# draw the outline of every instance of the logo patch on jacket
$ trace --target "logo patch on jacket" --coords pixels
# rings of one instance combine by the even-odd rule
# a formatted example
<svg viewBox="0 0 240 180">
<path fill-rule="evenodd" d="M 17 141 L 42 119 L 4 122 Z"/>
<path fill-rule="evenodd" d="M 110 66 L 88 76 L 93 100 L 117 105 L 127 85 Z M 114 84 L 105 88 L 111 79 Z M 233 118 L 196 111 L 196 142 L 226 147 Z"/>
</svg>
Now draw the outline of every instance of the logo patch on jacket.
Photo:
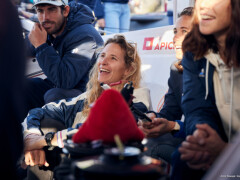
<svg viewBox="0 0 240 180">
<path fill-rule="evenodd" d="M 200 74 L 199 72 L 199 77 L 205 77 L 204 68 L 202 68 Z"/>
<path fill-rule="evenodd" d="M 72 50 L 72 53 L 77 53 L 78 52 L 78 48 L 76 48 Z"/>
</svg>

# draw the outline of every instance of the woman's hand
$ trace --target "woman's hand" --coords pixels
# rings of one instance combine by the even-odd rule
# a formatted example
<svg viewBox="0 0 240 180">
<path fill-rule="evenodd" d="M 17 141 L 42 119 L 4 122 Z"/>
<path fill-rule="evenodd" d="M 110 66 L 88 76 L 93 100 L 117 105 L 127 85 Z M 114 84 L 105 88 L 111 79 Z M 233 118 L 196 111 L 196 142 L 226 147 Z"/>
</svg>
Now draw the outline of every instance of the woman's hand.
<svg viewBox="0 0 240 180">
<path fill-rule="evenodd" d="M 149 114 L 147 114 L 152 120 L 152 122 L 143 122 L 139 123 L 139 129 L 144 133 L 146 137 L 150 138 L 151 137 L 157 137 L 166 133 L 171 132 L 171 131 L 174 127 L 176 122 L 170 121 L 166 120 L 168 119 L 160 118 L 155 118 L 155 114 L 153 113 Z"/>
<path fill-rule="evenodd" d="M 187 136 L 186 140 L 182 143 L 182 146 L 178 149 L 181 154 L 181 159 L 187 162 L 188 166 L 193 169 L 208 169 L 212 162 L 212 159 L 208 151 L 203 150 L 204 148 L 200 145 L 198 144 L 197 139 L 193 136 Z"/>
<path fill-rule="evenodd" d="M 40 149 L 39 150 L 25 151 L 25 161 L 26 165 L 33 166 L 37 165 L 40 166 L 44 166 L 48 167 L 49 165 L 47 161 L 46 162 L 46 158 L 44 150 Z"/>
<path fill-rule="evenodd" d="M 207 137 L 202 139 L 203 138 L 198 138 L 198 143 L 202 145 L 206 151 L 207 151 L 215 158 L 220 155 L 220 154 L 222 151 L 227 145 L 227 143 L 223 141 L 216 131 L 207 124 L 196 124 L 197 130 L 205 131 L 207 133 Z"/>
<path fill-rule="evenodd" d="M 139 128 L 142 129 L 142 128 L 147 129 L 149 129 L 155 126 L 154 125 L 152 122 L 144 122 L 141 120 L 139 120 L 138 123 Z M 146 114 L 153 122 L 154 118 L 156 118 L 155 114 L 153 113 L 148 113 Z"/>
<path fill-rule="evenodd" d="M 216 131 L 206 124 L 200 124 L 196 125 L 197 128 L 193 134 L 194 135 L 187 136 L 186 140 L 182 143 L 182 145 L 179 149 L 180 154 L 181 152 L 181 159 L 185 161 L 186 161 L 189 166 L 190 167 L 194 169 L 208 169 L 210 166 L 215 160 L 219 155 L 227 144 L 220 138 Z"/>
</svg>

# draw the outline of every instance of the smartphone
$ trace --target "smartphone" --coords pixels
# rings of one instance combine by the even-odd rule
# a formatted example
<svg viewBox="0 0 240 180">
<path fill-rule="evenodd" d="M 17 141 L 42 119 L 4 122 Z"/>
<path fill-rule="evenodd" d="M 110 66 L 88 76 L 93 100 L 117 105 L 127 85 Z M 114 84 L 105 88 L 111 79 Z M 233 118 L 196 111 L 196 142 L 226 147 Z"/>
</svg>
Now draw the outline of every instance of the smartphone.
<svg viewBox="0 0 240 180">
<path fill-rule="evenodd" d="M 145 115 L 145 117 L 138 118 L 144 122 L 152 122 L 152 121 L 149 117 Z"/>
</svg>

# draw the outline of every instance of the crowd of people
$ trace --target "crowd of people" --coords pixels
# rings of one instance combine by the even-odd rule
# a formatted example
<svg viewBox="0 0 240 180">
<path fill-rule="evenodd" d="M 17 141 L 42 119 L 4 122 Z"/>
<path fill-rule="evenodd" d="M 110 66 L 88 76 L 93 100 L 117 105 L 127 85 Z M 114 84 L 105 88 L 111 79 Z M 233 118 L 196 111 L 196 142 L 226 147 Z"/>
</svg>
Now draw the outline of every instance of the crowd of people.
<svg viewBox="0 0 240 180">
<path fill-rule="evenodd" d="M 0 132 L 4 140 L 4 146 L 0 151 L 7 163 L 1 169 L 5 175 L 11 179 L 22 179 L 22 173 L 27 166 L 27 179 L 53 179 L 54 167 L 51 163 L 56 160 L 50 158 L 54 152 L 55 156 L 64 146 L 64 141 L 76 133 L 87 121 L 92 108 L 106 88 L 113 89 L 120 93 L 126 83 L 131 82 L 134 86 L 132 105 L 150 118 L 151 122 L 142 121 L 135 111 L 131 111 L 140 131 L 146 138 L 157 138 L 151 145 L 161 145 L 162 137 L 167 134 L 172 134 L 173 138 L 181 138 L 180 142 L 175 140 L 171 149 L 160 148 L 155 153 L 155 157 L 164 159 L 162 151 L 168 151 L 169 155 L 168 159 L 171 166 L 170 179 L 202 179 L 225 149 L 231 144 L 234 137 L 240 129 L 239 112 L 239 67 L 240 29 L 238 23 L 238 17 L 240 13 L 240 1 L 236 0 L 197 0 L 194 7 L 187 7 L 181 12 L 173 30 L 174 34 L 173 42 L 176 52 L 176 61 L 170 66 L 170 76 L 168 82 L 169 89 L 165 97 L 164 105 L 160 112 L 152 111 L 149 89 L 141 86 L 141 59 L 134 44 L 127 41 L 125 37 L 118 33 L 104 42 L 101 36 L 94 27 L 95 18 L 92 12 L 96 6 L 97 1 L 86 1 L 87 6 L 75 1 L 69 2 L 65 0 L 34 0 L 33 7 L 36 11 L 37 21 L 25 39 L 21 36 L 21 27 L 16 8 L 7 0 L 1 0 L 0 5 L 1 46 L 2 80 L 3 87 L 2 89 L 1 114 L 3 125 Z M 25 79 L 24 75 L 26 55 L 35 56 L 47 79 L 34 78 Z M 127 1 L 104 1 L 104 9 L 114 10 L 127 9 Z M 109 26 L 107 17 L 114 17 L 105 13 L 103 25 Z M 14 70 L 7 82 L 5 76 L 8 69 Z M 13 63 L 17 63 L 16 69 L 7 68 Z M 110 111 L 104 116 L 111 116 Z M 9 49 L 16 51 L 12 54 Z M 7 22 L 3 17 L 9 18 Z M 22 167 L 18 167 L 19 161 Z"/>
</svg>

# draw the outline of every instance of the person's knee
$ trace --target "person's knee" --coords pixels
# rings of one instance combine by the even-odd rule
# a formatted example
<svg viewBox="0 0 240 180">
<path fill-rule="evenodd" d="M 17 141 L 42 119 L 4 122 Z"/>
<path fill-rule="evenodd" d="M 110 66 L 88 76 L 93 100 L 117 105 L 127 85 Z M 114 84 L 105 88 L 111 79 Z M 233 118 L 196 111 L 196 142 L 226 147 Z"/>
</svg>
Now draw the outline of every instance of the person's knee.
<svg viewBox="0 0 240 180">
<path fill-rule="evenodd" d="M 63 90 L 61 90 L 58 88 L 54 88 L 49 90 L 44 94 L 44 101 L 46 104 L 50 102 L 53 102 L 57 100 L 62 99 L 62 98 L 64 95 L 62 91 Z"/>
<path fill-rule="evenodd" d="M 36 84 L 37 85 L 38 84 L 42 84 L 43 83 L 43 79 L 39 78 L 29 78 L 28 81 L 29 84 Z"/>
<path fill-rule="evenodd" d="M 76 89 L 65 89 L 57 88 L 53 88 L 49 90 L 44 94 L 44 102 L 47 104 L 48 103 L 57 101 L 63 99 L 72 98 L 77 96 L 81 94 L 82 92 L 80 90 Z"/>
</svg>

